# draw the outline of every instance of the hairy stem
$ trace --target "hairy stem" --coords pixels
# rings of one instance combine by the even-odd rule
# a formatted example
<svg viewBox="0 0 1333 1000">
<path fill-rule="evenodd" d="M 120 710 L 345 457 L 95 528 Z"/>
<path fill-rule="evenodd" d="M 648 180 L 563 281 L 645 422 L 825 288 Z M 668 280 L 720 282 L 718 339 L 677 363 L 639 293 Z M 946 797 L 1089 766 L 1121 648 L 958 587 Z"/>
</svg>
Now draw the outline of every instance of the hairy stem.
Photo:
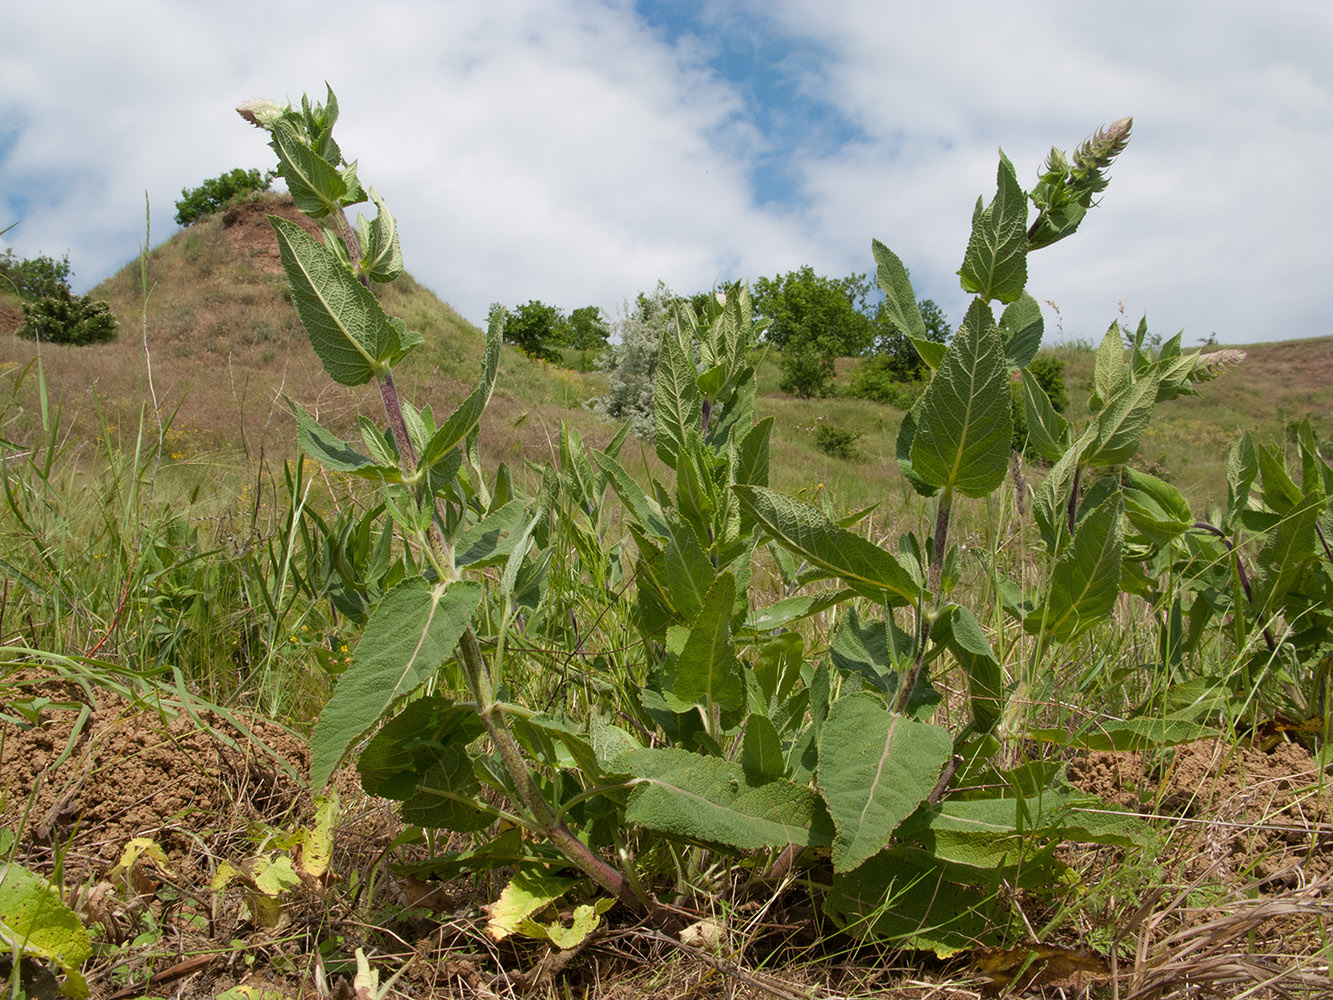
<svg viewBox="0 0 1333 1000">
<path fill-rule="evenodd" d="M 943 601 L 941 590 L 943 564 L 946 552 L 952 501 L 952 487 L 946 487 L 939 500 L 928 578 L 928 590 L 934 597 L 934 608 L 929 612 L 922 606 L 918 611 L 919 627 L 915 659 L 912 667 L 902 677 L 896 701 L 896 711 L 905 713 L 922 668 L 930 635 L 933 613 L 938 610 Z"/>
<path fill-rule="evenodd" d="M 636 912 L 642 914 L 652 911 L 650 901 L 635 894 L 633 885 L 623 874 L 599 857 L 573 833 L 547 802 L 526 764 L 519 746 L 505 724 L 499 706 L 494 700 L 489 677 L 475 632 L 469 625 L 459 642 L 465 670 L 478 701 L 478 712 L 519 796 L 533 821 L 534 828 L 559 848 L 568 859 L 605 891 L 619 899 Z"/>
</svg>

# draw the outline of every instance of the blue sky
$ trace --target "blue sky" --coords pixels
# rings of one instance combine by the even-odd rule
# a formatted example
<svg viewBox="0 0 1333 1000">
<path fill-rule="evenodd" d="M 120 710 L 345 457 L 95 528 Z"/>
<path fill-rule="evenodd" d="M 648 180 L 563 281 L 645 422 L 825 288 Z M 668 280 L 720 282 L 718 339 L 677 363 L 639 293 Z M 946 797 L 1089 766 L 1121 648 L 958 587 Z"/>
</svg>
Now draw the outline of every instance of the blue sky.
<svg viewBox="0 0 1333 1000">
<path fill-rule="evenodd" d="M 871 238 L 890 244 L 910 267 L 918 295 L 936 299 L 956 323 L 966 305 L 956 277 L 976 196 L 991 196 L 1000 146 L 1030 186 L 1051 144 L 1070 149 L 1101 124 L 1132 113 L 1136 132 L 1099 207 L 1075 237 L 1032 257 L 1029 290 L 1048 305 L 1048 329 L 1096 341 L 1122 309 L 1133 322 L 1146 311 L 1152 330 L 1237 343 L 1333 334 L 1323 291 L 1328 282 L 1333 194 L 1326 180 L 1333 154 L 1333 7 L 1321 0 L 1160 4 L 1125 0 L 1113 11 L 1055 0 L 888 5 L 879 0 L 790 0 L 669 3 L 620 0 L 393 0 L 373 5 L 327 0 L 314 24 L 294 4 L 238 0 L 227 7 L 183 0 L 125 0 L 115 6 L 51 0 L 0 9 L 7 52 L 0 69 L 0 227 L 20 221 L 0 242 L 24 255 L 69 253 L 82 289 L 132 260 L 143 237 L 145 190 L 153 207 L 153 242 L 169 236 L 179 189 L 236 166 L 270 166 L 270 151 L 232 110 L 249 97 L 297 98 L 333 83 L 343 109 L 338 138 L 398 216 L 408 269 L 473 321 L 483 321 L 489 303 L 540 299 L 571 309 L 591 302 L 609 313 L 661 280 L 682 293 L 810 265 L 829 276 L 872 271 Z"/>
</svg>

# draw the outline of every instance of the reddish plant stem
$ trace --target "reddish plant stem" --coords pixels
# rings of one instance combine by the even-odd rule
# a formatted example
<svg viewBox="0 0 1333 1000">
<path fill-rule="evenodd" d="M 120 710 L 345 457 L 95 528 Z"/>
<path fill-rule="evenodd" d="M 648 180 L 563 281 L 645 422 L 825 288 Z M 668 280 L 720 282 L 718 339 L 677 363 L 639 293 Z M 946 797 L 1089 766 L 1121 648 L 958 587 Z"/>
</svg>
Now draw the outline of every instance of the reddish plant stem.
<svg viewBox="0 0 1333 1000">
<path fill-rule="evenodd" d="M 561 850 L 568 859 L 604 890 L 641 915 L 653 910 L 651 900 L 636 895 L 631 880 L 599 857 L 557 816 L 538 788 L 515 739 L 505 724 L 501 710 L 496 704 L 490 675 L 473 628 L 469 624 L 460 639 L 459 648 L 468 682 L 477 701 L 479 715 L 518 793 L 539 831 Z M 401 405 L 391 373 L 387 371 L 376 378 L 404 471 L 409 477 L 417 471 L 417 454 L 406 429 Z M 340 210 L 334 217 L 348 250 L 349 260 L 355 272 L 362 255 L 356 234 Z M 425 484 L 417 487 L 418 502 L 429 502 L 436 507 L 431 540 L 449 564 L 447 543 L 442 532 L 442 519 L 434 498 L 427 497 Z M 363 276 L 359 280 L 369 289 L 369 280 Z"/>
</svg>

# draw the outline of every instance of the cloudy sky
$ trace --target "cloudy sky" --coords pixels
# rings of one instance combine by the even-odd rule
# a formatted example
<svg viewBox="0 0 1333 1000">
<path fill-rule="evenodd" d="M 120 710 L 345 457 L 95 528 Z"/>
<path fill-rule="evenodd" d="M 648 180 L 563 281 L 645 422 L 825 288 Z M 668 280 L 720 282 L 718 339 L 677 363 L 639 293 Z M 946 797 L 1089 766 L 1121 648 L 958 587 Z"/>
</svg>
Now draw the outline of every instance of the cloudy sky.
<svg viewBox="0 0 1333 1000">
<path fill-rule="evenodd" d="M 956 324 L 966 305 L 956 277 L 976 196 L 993 194 L 997 151 L 1002 146 L 1029 187 L 1051 145 L 1071 149 L 1099 125 L 1133 114 L 1134 136 L 1099 207 L 1074 237 L 1032 257 L 1029 291 L 1058 305 L 1065 338 L 1099 339 L 1122 304 L 1133 321 L 1145 310 L 1153 331 L 1237 343 L 1333 334 L 1326 292 L 1333 261 L 1333 6 L 1325 0 L 1087 4 L 1046 0 L 904 4 L 873 0 L 723 0 L 679 3 L 618 0 L 456 0 L 310 4 L 137 0 L 109 4 L 47 0 L 0 7 L 0 227 L 19 222 L 0 242 L 24 255 L 69 253 L 82 291 L 135 257 L 144 233 L 144 191 L 152 203 L 152 242 L 169 237 L 179 190 L 236 166 L 272 166 L 263 136 L 235 116 L 234 105 L 253 96 L 294 100 L 332 83 L 343 111 L 336 135 L 398 217 L 408 269 L 473 321 L 483 321 L 489 303 L 540 299 L 569 309 L 595 303 L 613 315 L 624 299 L 663 280 L 680 293 L 810 265 L 826 275 L 873 271 L 870 239 L 885 241 L 908 263 L 919 296 L 936 299 Z"/>
</svg>

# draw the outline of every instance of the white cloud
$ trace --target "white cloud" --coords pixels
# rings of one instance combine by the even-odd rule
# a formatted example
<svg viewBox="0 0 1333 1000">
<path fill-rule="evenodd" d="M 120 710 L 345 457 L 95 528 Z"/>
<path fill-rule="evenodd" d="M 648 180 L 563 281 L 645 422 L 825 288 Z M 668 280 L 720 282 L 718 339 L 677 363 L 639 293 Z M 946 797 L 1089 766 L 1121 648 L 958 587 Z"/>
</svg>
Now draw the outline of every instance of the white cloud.
<svg viewBox="0 0 1333 1000">
<path fill-rule="evenodd" d="M 71 253 L 80 284 L 90 284 L 133 257 L 142 234 L 144 189 L 153 198 L 155 239 L 167 233 L 179 189 L 237 165 L 268 165 L 272 155 L 231 109 L 245 98 L 319 96 L 328 78 L 344 107 L 338 139 L 398 215 L 409 269 L 472 319 L 481 320 L 490 301 L 613 305 L 662 279 L 682 290 L 809 265 L 829 274 L 871 270 L 870 238 L 884 239 L 908 261 L 921 294 L 935 296 L 956 319 L 963 309 L 955 278 L 974 197 L 993 188 L 996 148 L 1002 144 L 1028 182 L 1051 144 L 1072 147 L 1096 125 L 1133 112 L 1136 134 L 1100 207 L 1072 240 L 1033 257 L 1033 293 L 1060 302 L 1068 334 L 1097 335 L 1122 299 L 1133 316 L 1146 308 L 1154 329 L 1234 340 L 1330 333 L 1318 291 L 1332 262 L 1323 230 L 1330 218 L 1330 19 L 1320 4 L 1120 5 L 1113 17 L 1071 4 L 948 3 L 915 9 L 872 3 L 717 4 L 700 17 L 706 29 L 668 41 L 619 0 L 351 4 L 326 3 L 316 24 L 296 5 L 248 2 L 228 7 L 136 0 L 110 7 L 50 0 L 0 12 L 8 54 L 0 69 L 0 193 L 23 200 L 21 225 L 6 237 L 20 253 Z M 835 153 L 797 133 L 762 134 L 764 120 L 795 131 L 803 119 L 783 107 L 756 117 L 746 87 L 721 78 L 708 63 L 724 44 L 742 43 L 745 29 L 800 39 L 801 56 L 772 70 L 799 74 L 797 90 L 861 132 Z M 752 186 L 756 163 L 785 149 L 800 189 L 794 203 L 757 206 Z"/>
</svg>

